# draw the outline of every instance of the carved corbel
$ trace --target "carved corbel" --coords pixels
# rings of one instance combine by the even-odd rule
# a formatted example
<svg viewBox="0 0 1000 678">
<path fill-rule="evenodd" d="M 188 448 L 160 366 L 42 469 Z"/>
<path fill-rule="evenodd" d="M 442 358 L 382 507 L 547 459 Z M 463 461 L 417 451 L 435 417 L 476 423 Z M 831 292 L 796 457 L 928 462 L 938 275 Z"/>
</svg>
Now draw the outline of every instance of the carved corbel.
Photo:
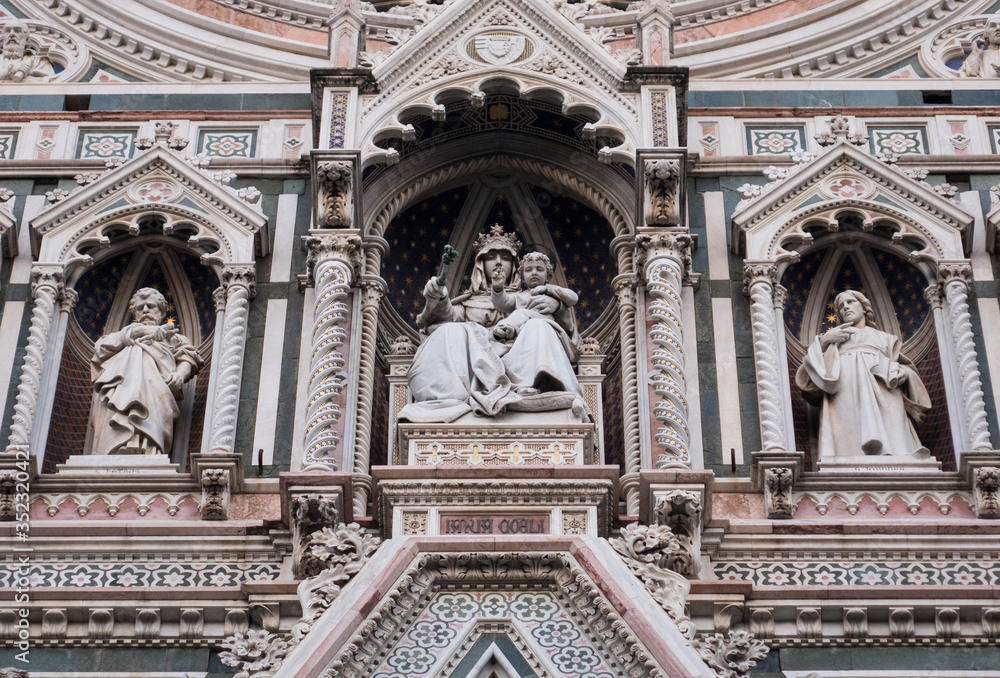
<svg viewBox="0 0 1000 678">
<path fill-rule="evenodd" d="M 205 623 L 203 610 L 200 608 L 182 608 L 179 617 L 179 637 L 187 639 L 198 639 L 203 636 Z"/>
<path fill-rule="evenodd" d="M 947 639 L 959 638 L 961 635 L 961 622 L 958 608 L 952 607 L 935 608 L 935 633 L 938 638 Z"/>
<path fill-rule="evenodd" d="M 311 535 L 323 529 L 332 527 L 341 521 L 340 503 L 341 499 L 314 493 L 292 497 L 290 512 L 293 548 L 293 567 L 297 577 L 301 578 L 312 575 L 307 574 L 314 566 L 312 559 L 308 552 L 308 542 Z"/>
<path fill-rule="evenodd" d="M 96 639 L 106 639 L 113 637 L 114 623 L 114 616 L 111 608 L 96 608 L 90 610 L 88 629 L 88 637 Z"/>
<path fill-rule="evenodd" d="M 719 633 L 698 640 L 698 652 L 718 678 L 744 678 L 749 676 L 751 669 L 761 660 L 768 656 L 769 650 L 768 646 L 748 631 L 731 631 L 726 637 Z"/>
<path fill-rule="evenodd" d="M 889 629 L 891 637 L 896 638 L 905 639 L 913 637 L 915 631 L 913 607 L 891 607 L 889 610 Z"/>
<path fill-rule="evenodd" d="M 352 227 L 353 193 L 353 163 L 348 160 L 330 160 L 316 164 L 316 176 L 320 193 L 320 212 L 318 226 L 328 228 L 348 228 Z"/>
<path fill-rule="evenodd" d="M 977 517 L 995 519 L 1000 518 L 1000 468 L 993 466 L 988 466 L 974 469 L 973 490 L 974 509 Z"/>
<path fill-rule="evenodd" d="M 42 625 L 41 634 L 43 638 L 65 638 L 68 630 L 68 617 L 65 608 L 57 608 L 53 609 L 45 609 L 42 614 Z"/>
<path fill-rule="evenodd" d="M 149 639 L 159 637 L 161 629 L 161 621 L 160 610 L 157 608 L 141 608 L 136 610 L 135 621 L 135 633 L 136 637 Z"/>
<path fill-rule="evenodd" d="M 646 224 L 650 226 L 675 226 L 681 223 L 680 207 L 681 165 L 680 160 L 660 158 L 661 159 L 647 159 L 644 164 L 646 204 L 644 219 Z"/>
<path fill-rule="evenodd" d="M 853 607 L 843 609 L 843 629 L 844 635 L 848 638 L 866 638 L 869 632 L 867 612 L 867 608 L 863 607 Z"/>
<path fill-rule="evenodd" d="M 667 526 L 678 540 L 678 550 L 669 557 L 667 566 L 672 570 L 688 577 L 697 578 L 700 571 L 702 518 L 703 512 L 701 497 L 697 492 L 682 490 L 673 490 L 657 497 L 654 514 L 657 524 Z"/>
<path fill-rule="evenodd" d="M 201 509 L 202 518 L 206 520 L 224 520 L 228 519 L 231 494 L 230 485 L 230 473 L 228 469 L 207 468 L 202 470 L 201 477 L 202 494 Z"/>
<path fill-rule="evenodd" d="M 820 611 L 816 608 L 798 608 L 796 616 L 796 632 L 799 637 L 806 638 L 818 638 L 822 636 L 822 617 Z"/>
<path fill-rule="evenodd" d="M 755 489 L 763 492 L 766 517 L 770 519 L 787 519 L 794 517 L 795 507 L 793 492 L 795 483 L 800 476 L 804 463 L 804 454 L 800 452 L 790 452 L 782 451 L 772 452 L 762 451 L 752 453 L 752 478 Z"/>
<path fill-rule="evenodd" d="M 15 495 L 17 472 L 12 470 L 4 470 L 0 472 L 0 521 L 5 521 L 14 520 L 16 515 Z"/>
<path fill-rule="evenodd" d="M 996 638 L 1000 637 L 1000 607 L 983 607 L 981 614 L 981 620 L 983 636 L 987 638 Z"/>
<path fill-rule="evenodd" d="M 774 612 L 773 608 L 753 608 L 749 613 L 749 624 L 751 633 L 758 638 L 772 638 L 774 635 Z"/>
</svg>

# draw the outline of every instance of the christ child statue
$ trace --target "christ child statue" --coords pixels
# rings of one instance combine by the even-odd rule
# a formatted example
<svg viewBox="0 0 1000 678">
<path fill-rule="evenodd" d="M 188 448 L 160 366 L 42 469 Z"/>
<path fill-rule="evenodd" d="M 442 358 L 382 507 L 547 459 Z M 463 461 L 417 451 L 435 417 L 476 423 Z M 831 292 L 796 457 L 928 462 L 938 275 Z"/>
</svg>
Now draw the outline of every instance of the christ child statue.
<svg viewBox="0 0 1000 678">
<path fill-rule="evenodd" d="M 529 320 L 535 318 L 551 318 L 555 313 L 546 311 L 531 302 L 538 297 L 547 296 L 556 299 L 560 304 L 557 310 L 562 311 L 575 305 L 578 300 L 578 295 L 570 289 L 549 283 L 554 271 L 553 265 L 548 257 L 540 252 L 530 252 L 523 257 L 520 264 L 520 273 L 521 279 L 528 289 L 524 291 L 508 292 L 505 288 L 506 281 L 502 273 L 495 269 L 492 278 L 492 303 L 497 310 L 508 315 L 493 327 L 493 336 L 501 342 L 510 342 L 514 340 L 522 326 Z"/>
</svg>

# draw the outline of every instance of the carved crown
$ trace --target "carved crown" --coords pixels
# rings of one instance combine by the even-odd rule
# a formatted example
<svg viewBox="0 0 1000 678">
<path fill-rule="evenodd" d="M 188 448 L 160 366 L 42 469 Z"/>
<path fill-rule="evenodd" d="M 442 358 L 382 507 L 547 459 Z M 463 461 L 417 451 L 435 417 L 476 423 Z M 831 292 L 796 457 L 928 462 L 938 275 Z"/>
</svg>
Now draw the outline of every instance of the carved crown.
<svg viewBox="0 0 1000 678">
<path fill-rule="evenodd" d="M 481 233 L 474 243 L 474 250 L 478 253 L 491 250 L 505 250 L 510 251 L 512 255 L 516 256 L 521 248 L 522 244 L 517 238 L 515 233 L 509 233 L 505 232 L 500 224 L 494 224 L 488 233 Z"/>
</svg>

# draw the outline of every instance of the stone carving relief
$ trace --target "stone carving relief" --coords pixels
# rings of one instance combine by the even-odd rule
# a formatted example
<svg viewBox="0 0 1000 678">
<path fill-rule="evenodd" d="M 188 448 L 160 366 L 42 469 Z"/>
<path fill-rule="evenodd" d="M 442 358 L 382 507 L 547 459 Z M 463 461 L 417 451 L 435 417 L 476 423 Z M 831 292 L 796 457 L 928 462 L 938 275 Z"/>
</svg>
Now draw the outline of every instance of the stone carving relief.
<svg viewBox="0 0 1000 678">
<path fill-rule="evenodd" d="M 1000 77 L 1000 13 L 976 17 L 965 17 L 959 22 L 955 22 L 940 31 L 937 36 L 924 45 L 922 62 L 928 66 L 932 76 L 995 79 Z M 947 64 L 963 57 L 965 58 L 956 70 Z"/>
<path fill-rule="evenodd" d="M 654 512 L 656 521 L 660 525 L 665 525 L 669 527 L 677 539 L 679 550 L 668 560 L 668 567 L 672 570 L 688 577 L 696 578 L 700 570 L 702 519 L 703 508 L 700 496 L 695 492 L 680 490 L 673 490 L 657 498 Z"/>
<path fill-rule="evenodd" d="M 578 355 L 579 337 L 566 289 L 542 283 L 550 277 L 547 264 L 526 258 L 518 270 L 515 261 L 521 242 L 497 224 L 487 233 L 481 234 L 474 246 L 477 252 L 469 289 L 462 295 L 451 300 L 442 275 L 432 277 L 424 287 L 425 306 L 416 323 L 427 336 L 416 353 L 407 378 L 413 401 L 401 410 L 397 418 L 414 422 L 451 422 L 473 411 L 478 416 L 496 417 L 506 411 L 546 411 L 570 409 L 582 420 L 587 420 L 583 396 L 572 362 Z M 519 307 L 512 323 L 504 320 L 503 311 L 513 299 Z M 522 288 L 522 275 L 532 268 L 530 280 L 539 283 L 530 290 Z"/>
<path fill-rule="evenodd" d="M 95 399 L 90 424 L 92 431 L 91 454 L 170 454 L 173 443 L 174 425 L 180 414 L 178 402 L 182 396 L 181 389 L 201 368 L 202 361 L 196 349 L 186 337 L 180 334 L 173 320 L 166 317 L 167 301 L 160 292 L 152 288 L 143 288 L 136 292 L 128 306 L 134 322 L 119 331 L 106 335 L 97 341 L 93 358 Z"/>
<path fill-rule="evenodd" d="M 317 179 L 320 185 L 321 203 L 320 226 L 326 227 L 345 228 L 350 227 L 352 222 L 352 208 L 353 204 L 352 191 L 353 165 L 348 161 L 329 161 L 316 164 L 316 171 Z"/>
<path fill-rule="evenodd" d="M 226 469 L 203 469 L 201 478 L 202 492 L 201 512 L 203 518 L 208 519 L 224 520 L 228 518 L 231 491 L 230 486 L 230 471 Z"/>
<path fill-rule="evenodd" d="M 982 467 L 975 470 L 973 485 L 973 491 L 974 509 L 977 516 L 981 518 L 1000 518 L 1000 468 L 994 467 Z"/>
<path fill-rule="evenodd" d="M 795 505 L 792 499 L 793 480 L 794 476 L 793 469 L 781 467 L 773 467 L 764 469 L 764 494 L 766 515 L 770 518 L 789 518 L 794 515 Z"/>
<path fill-rule="evenodd" d="M 651 595 L 670 616 L 689 640 L 694 638 L 695 627 L 686 614 L 684 606 L 690 589 L 690 583 L 680 574 L 672 569 L 672 565 L 683 561 L 683 548 L 678 538 L 667 525 L 631 525 L 623 529 L 620 537 L 608 541 L 629 568 L 643 583 Z"/>
<path fill-rule="evenodd" d="M 702 657 L 715 673 L 718 678 L 745 678 L 759 661 L 767 656 L 769 649 L 764 642 L 755 638 L 753 634 L 747 631 L 730 631 L 728 635 L 714 634 L 698 641 L 698 648 Z"/>
<path fill-rule="evenodd" d="M 897 336 L 878 330 L 870 301 L 861 293 L 849 290 L 838 295 L 834 303 L 839 325 L 813 340 L 796 375 L 796 382 L 808 402 L 821 408 L 819 428 L 818 458 L 822 461 L 836 458 L 886 455 L 924 459 L 930 454 L 917 437 L 913 424 L 920 424 L 931 405 L 928 394 L 911 362 L 901 352 L 902 341 Z"/>
<path fill-rule="evenodd" d="M 678 224 L 680 219 L 679 210 L 679 198 L 678 191 L 680 179 L 680 164 L 678 160 L 660 159 L 645 161 L 645 170 L 647 202 L 645 220 L 648 225 L 664 226 Z"/>
<path fill-rule="evenodd" d="M 21 20 L 13 19 L 3 23 L 0 27 L 0 42 L 2 49 L 0 56 L 0 80 L 14 83 L 29 82 L 46 82 L 55 79 L 55 70 L 52 62 L 48 55 L 48 48 L 40 45 L 36 39 L 32 38 L 28 25 Z"/>
</svg>

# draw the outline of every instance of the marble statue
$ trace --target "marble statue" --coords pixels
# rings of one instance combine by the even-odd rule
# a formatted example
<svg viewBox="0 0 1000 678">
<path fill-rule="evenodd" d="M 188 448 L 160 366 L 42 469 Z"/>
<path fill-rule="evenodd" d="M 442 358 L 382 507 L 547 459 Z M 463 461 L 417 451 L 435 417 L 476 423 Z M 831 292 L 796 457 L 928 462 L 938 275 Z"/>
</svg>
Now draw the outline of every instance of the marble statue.
<svg viewBox="0 0 1000 678">
<path fill-rule="evenodd" d="M 987 22 L 981 37 L 973 40 L 973 44 L 971 52 L 959 70 L 959 77 L 1000 78 L 1000 15 L 994 15 Z"/>
<path fill-rule="evenodd" d="M 481 416 L 496 416 L 505 411 L 550 411 L 570 408 L 583 419 L 587 415 L 572 361 L 577 357 L 580 342 L 571 305 L 547 293 L 522 292 L 521 272 L 515 268 L 515 259 L 521 244 L 498 225 L 478 238 L 470 288 L 460 296 L 450 300 L 442 277 L 432 277 L 424 287 L 425 307 L 416 322 L 426 337 L 415 354 L 408 378 L 413 401 L 401 410 L 399 420 L 417 422 L 451 422 L 471 412 Z M 493 304 L 495 295 L 506 309 L 504 298 L 536 316 L 519 318 L 495 337 L 494 330 L 506 315 Z M 541 281 L 537 272 L 531 272 L 531 281 Z M 548 271 L 541 274 L 548 281 Z"/>
<path fill-rule="evenodd" d="M 835 297 L 835 309 L 839 325 L 814 339 L 794 379 L 808 402 L 821 408 L 818 441 L 818 460 L 869 455 L 888 455 L 921 459 L 929 456 L 929 451 L 921 444 L 913 425 L 920 424 L 931 405 L 928 394 L 911 362 L 901 352 L 901 341 L 897 336 L 878 330 L 870 301 L 858 291 L 848 290 Z"/>
<path fill-rule="evenodd" d="M 91 420 L 92 433 L 92 450 L 94 454 L 170 454 L 173 440 L 173 427 L 179 415 L 178 402 L 181 398 L 181 389 L 200 369 L 203 362 L 189 339 L 180 334 L 173 321 L 164 322 L 168 306 L 165 297 L 154 288 L 142 288 L 135 293 L 129 305 L 134 321 L 120 331 L 106 335 L 97 341 L 91 367 L 96 398 Z"/>
<path fill-rule="evenodd" d="M 0 43 L 2 47 L 0 54 L 0 81 L 8 81 L 16 83 L 49 79 L 55 74 L 53 67 L 49 60 L 37 54 L 29 44 L 29 30 L 27 25 L 21 21 L 16 19 L 4 23 L 0 29 Z"/>
</svg>

